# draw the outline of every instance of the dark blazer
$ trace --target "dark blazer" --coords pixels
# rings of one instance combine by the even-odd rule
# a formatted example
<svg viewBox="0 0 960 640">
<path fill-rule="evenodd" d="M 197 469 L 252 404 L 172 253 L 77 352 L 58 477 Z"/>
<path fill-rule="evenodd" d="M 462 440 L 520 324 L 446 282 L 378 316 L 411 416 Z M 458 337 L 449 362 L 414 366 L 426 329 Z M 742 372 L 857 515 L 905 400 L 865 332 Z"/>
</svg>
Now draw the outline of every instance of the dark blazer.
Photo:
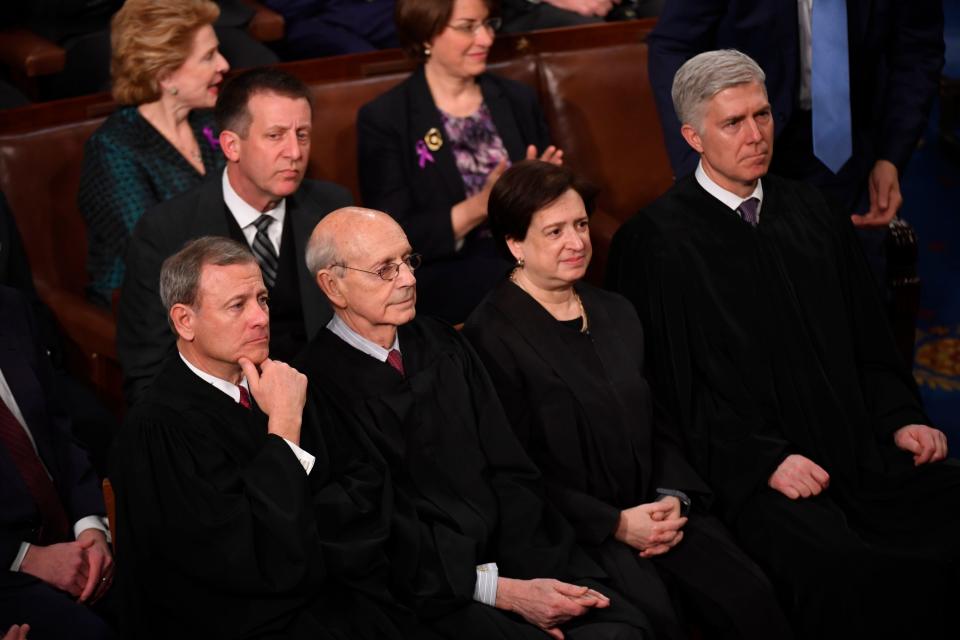
<svg viewBox="0 0 960 640">
<path fill-rule="evenodd" d="M 126 255 L 126 272 L 120 300 L 117 330 L 117 351 L 124 375 L 124 387 L 128 401 L 134 401 L 158 372 L 164 358 L 174 350 L 175 338 L 167 322 L 167 315 L 159 296 L 159 275 L 162 262 L 190 240 L 209 235 L 232 237 L 222 191 L 222 174 L 217 174 L 180 196 L 154 206 L 142 217 L 134 231 Z M 297 192 L 286 199 L 286 214 L 289 218 L 295 243 L 298 278 L 305 328 L 309 338 L 330 319 L 331 313 L 328 303 L 306 267 L 304 260 L 306 244 L 313 229 L 323 216 L 333 210 L 353 203 L 347 189 L 332 183 L 304 180 Z"/>
<path fill-rule="evenodd" d="M 70 421 L 61 410 L 54 396 L 54 374 L 48 358 L 38 344 L 35 324 L 27 301 L 18 291 L 0 285 L 0 368 L 32 435 L 43 463 L 49 471 L 71 524 L 83 517 L 91 515 L 105 515 L 100 483 L 85 452 L 73 438 Z M 11 564 L 22 541 L 35 541 L 40 517 L 33 500 L 5 447 L 0 447 L 0 563 L 4 570 Z"/>
<path fill-rule="evenodd" d="M 885 159 L 894 163 L 902 172 L 925 125 L 929 107 L 937 91 L 939 76 L 944 60 L 943 11 L 940 0 L 847 0 L 853 140 L 853 161 L 844 169 L 854 181 L 865 177 L 876 160 Z M 764 70 L 778 136 L 794 114 L 800 78 L 797 0 L 686 0 L 666 3 L 657 25 L 649 38 L 649 72 L 670 157 L 677 178 L 693 172 L 698 158 L 679 134 L 680 125 L 675 114 L 670 95 L 674 73 L 688 59 L 701 52 L 721 48 L 736 48 L 753 57 Z"/>
<path fill-rule="evenodd" d="M 457 167 L 451 144 L 447 143 L 441 115 L 434 102 L 421 67 L 402 83 L 361 108 L 358 115 L 358 169 L 363 205 L 387 212 L 402 225 L 414 249 L 425 257 L 424 265 L 418 273 L 420 302 L 427 305 L 422 310 L 431 313 L 441 306 L 430 299 L 435 295 L 448 296 L 475 284 L 469 303 L 459 305 L 462 316 L 456 319 L 441 313 L 449 320 L 462 321 L 466 314 L 503 275 L 506 261 L 500 258 L 490 238 L 477 230 L 468 236 L 462 249 L 456 253 L 450 213 L 452 206 L 466 199 L 463 181 Z M 527 146 L 533 143 L 540 152 L 550 144 L 549 134 L 535 92 L 524 84 L 487 73 L 478 77 L 483 98 L 511 160 L 515 162 L 524 159 Z M 416 146 L 431 128 L 436 128 L 444 138 L 444 143 L 421 168 Z M 471 282 L 478 271 L 486 271 L 479 282 Z"/>
</svg>

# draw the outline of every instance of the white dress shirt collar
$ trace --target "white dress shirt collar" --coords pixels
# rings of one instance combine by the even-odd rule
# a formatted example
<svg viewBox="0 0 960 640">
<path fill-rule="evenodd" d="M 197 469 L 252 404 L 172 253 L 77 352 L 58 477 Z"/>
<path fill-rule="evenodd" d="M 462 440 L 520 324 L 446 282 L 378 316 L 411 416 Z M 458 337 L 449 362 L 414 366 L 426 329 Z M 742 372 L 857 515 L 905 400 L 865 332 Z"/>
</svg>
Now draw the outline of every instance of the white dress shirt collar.
<svg viewBox="0 0 960 640">
<path fill-rule="evenodd" d="M 386 349 L 372 341 L 365 338 L 354 331 L 341 319 L 339 315 L 334 314 L 333 318 L 327 323 L 326 328 L 351 346 L 373 357 L 381 362 L 386 362 L 389 353 L 393 350 L 400 351 L 399 342 L 399 331 L 395 336 L 394 342 L 390 349 Z"/>
<path fill-rule="evenodd" d="M 759 214 L 762 208 L 763 198 L 762 180 L 758 179 L 755 189 L 750 195 L 745 198 L 731 192 L 721 187 L 710 178 L 703 169 L 701 161 L 698 165 L 695 173 L 695 177 L 697 181 L 708 193 L 716 198 L 729 208 L 734 211 L 738 209 L 742 202 L 750 198 L 757 198 L 759 202 L 757 210 L 759 220 Z"/>
<path fill-rule="evenodd" d="M 257 230 L 253 223 L 263 214 L 271 216 L 278 224 L 271 224 L 268 230 L 268 235 L 279 256 L 280 246 L 285 215 L 285 208 L 286 202 L 285 198 L 280 200 L 276 207 L 265 212 L 260 212 L 244 200 L 236 192 L 230 182 L 226 169 L 223 170 L 222 183 L 224 202 L 243 232 L 247 242 L 251 247 Z"/>
<path fill-rule="evenodd" d="M 216 377 L 206 372 L 199 369 L 190 362 L 180 353 L 180 357 L 189 369 L 204 381 L 210 384 L 233 399 L 238 404 L 240 400 L 240 393 L 239 386 L 225 380 Z M 240 385 L 247 389 L 249 394 L 249 387 L 245 376 L 240 380 Z"/>
</svg>

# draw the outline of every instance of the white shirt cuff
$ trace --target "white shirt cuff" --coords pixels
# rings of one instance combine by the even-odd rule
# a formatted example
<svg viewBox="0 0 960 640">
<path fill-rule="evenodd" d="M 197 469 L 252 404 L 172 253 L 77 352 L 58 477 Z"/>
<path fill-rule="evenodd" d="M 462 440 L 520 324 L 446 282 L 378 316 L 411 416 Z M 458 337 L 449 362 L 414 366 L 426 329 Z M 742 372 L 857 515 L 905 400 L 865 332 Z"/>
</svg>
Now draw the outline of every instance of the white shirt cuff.
<svg viewBox="0 0 960 640">
<path fill-rule="evenodd" d="M 284 440 L 293 452 L 304 469 L 307 475 L 309 475 L 315 463 L 315 457 L 302 449 L 297 445 L 284 437 Z"/>
<path fill-rule="evenodd" d="M 489 563 L 476 566 L 476 580 L 473 598 L 476 601 L 491 606 L 495 606 L 496 602 L 498 575 L 498 567 L 496 563 Z"/>
<path fill-rule="evenodd" d="M 93 528 L 102 531 L 105 535 L 108 542 L 112 542 L 107 518 L 95 515 L 91 515 L 80 519 L 74 525 L 74 534 L 75 538 L 79 536 L 82 531 Z"/>
<path fill-rule="evenodd" d="M 93 515 L 79 519 L 74 525 L 74 536 L 78 537 L 82 531 L 93 528 L 103 531 L 106 537 L 108 542 L 112 542 L 107 519 L 101 516 Z M 10 566 L 9 571 L 15 572 L 19 571 L 26 554 L 30 547 L 30 543 L 22 541 L 18 552 Z"/>
<path fill-rule="evenodd" d="M 30 543 L 22 541 L 18 552 L 10 566 L 9 571 L 13 572 L 17 572 L 19 571 L 26 554 L 30 547 Z"/>
</svg>

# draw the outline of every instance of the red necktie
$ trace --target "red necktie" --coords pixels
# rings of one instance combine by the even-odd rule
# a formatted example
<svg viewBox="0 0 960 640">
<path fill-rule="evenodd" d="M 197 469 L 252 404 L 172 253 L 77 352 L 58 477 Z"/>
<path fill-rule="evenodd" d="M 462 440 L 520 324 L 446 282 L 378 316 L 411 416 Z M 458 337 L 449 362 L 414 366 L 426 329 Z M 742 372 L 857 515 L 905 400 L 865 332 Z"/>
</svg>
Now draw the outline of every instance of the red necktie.
<svg viewBox="0 0 960 640">
<path fill-rule="evenodd" d="M 388 353 L 387 359 L 387 363 L 397 371 L 401 376 L 405 376 L 401 353 L 398 350 L 394 349 Z"/>
<path fill-rule="evenodd" d="M 0 439 L 10 455 L 40 512 L 42 525 L 39 535 L 39 543 L 46 545 L 69 540 L 70 524 L 53 482 L 47 473 L 23 426 L 18 422 L 5 402 L 0 399 Z"/>
<path fill-rule="evenodd" d="M 238 388 L 240 393 L 239 402 L 240 405 L 247 409 L 251 408 L 250 396 L 248 391 L 244 386 L 240 385 Z"/>
</svg>

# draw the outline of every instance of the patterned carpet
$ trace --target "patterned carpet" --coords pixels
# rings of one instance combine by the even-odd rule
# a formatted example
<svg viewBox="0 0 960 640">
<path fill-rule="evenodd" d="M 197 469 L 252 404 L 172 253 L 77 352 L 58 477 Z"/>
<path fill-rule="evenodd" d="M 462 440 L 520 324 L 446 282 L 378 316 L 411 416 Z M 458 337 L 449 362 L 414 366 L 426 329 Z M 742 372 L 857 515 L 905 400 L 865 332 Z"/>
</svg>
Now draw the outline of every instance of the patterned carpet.
<svg viewBox="0 0 960 640">
<path fill-rule="evenodd" d="M 949 435 L 952 455 L 960 456 L 960 154 L 948 152 L 939 140 L 939 105 L 935 105 L 923 142 L 911 162 L 904 177 L 903 191 L 905 200 L 902 214 L 916 229 L 920 243 L 919 272 L 922 282 L 921 305 L 914 365 L 914 372 L 928 412 L 934 423 Z M 944 6 L 946 14 L 947 63 L 944 74 L 960 80 L 960 1 L 946 0 Z"/>
</svg>

